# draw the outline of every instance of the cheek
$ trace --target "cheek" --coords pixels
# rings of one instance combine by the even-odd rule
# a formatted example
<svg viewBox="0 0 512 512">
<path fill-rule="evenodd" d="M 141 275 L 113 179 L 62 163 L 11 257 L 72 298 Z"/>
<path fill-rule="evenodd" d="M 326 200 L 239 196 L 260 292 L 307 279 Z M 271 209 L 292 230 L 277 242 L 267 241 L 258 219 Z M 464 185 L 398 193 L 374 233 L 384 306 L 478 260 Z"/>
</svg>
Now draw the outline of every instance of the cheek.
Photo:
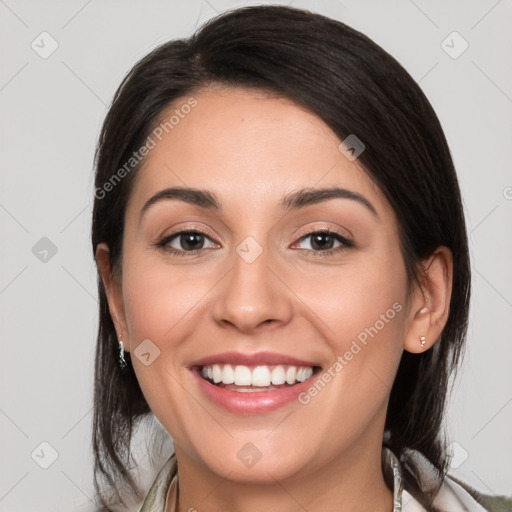
<svg viewBox="0 0 512 512">
<path fill-rule="evenodd" d="M 354 433 L 360 432 L 371 416 L 386 405 L 403 349 L 403 343 L 406 321 L 407 280 L 401 258 L 361 259 L 359 264 L 336 270 L 331 269 L 330 274 L 311 279 L 301 285 L 303 289 L 297 291 L 298 296 L 307 297 L 307 305 L 318 317 L 317 325 L 330 346 L 333 360 L 321 376 L 317 385 L 311 387 L 302 398 L 303 404 L 310 404 L 315 417 L 328 416 L 333 425 L 343 421 L 346 428 Z M 350 422 L 345 418 L 348 410 L 351 414 Z"/>
<path fill-rule="evenodd" d="M 125 277 L 123 279 L 123 290 L 126 318 L 133 350 L 143 339 L 148 338 L 161 348 L 168 348 L 173 346 L 173 340 L 177 341 L 187 334 L 186 328 L 192 329 L 188 319 L 196 314 L 201 307 L 201 300 L 213 286 L 207 276 L 196 271 L 191 272 L 189 267 L 171 267 L 164 264 L 160 261 L 156 262 L 151 258 L 145 260 L 134 258 L 127 261 Z"/>
<path fill-rule="evenodd" d="M 139 384 L 148 403 L 153 412 L 171 433 L 176 442 L 180 441 L 183 432 L 187 431 L 186 425 L 190 425 L 188 409 L 183 407 L 184 388 L 182 383 L 185 377 L 184 352 L 198 327 L 198 319 L 204 318 L 208 305 L 208 294 L 219 279 L 216 273 L 195 270 L 191 271 L 190 266 L 170 266 L 144 254 L 142 250 L 138 252 L 133 250 L 123 263 L 123 293 L 131 359 Z M 149 353 L 148 361 L 138 356 L 142 353 Z"/>
<path fill-rule="evenodd" d="M 345 266 L 325 268 L 315 276 L 296 278 L 292 285 L 298 296 L 303 297 L 306 304 L 318 319 L 317 323 L 337 355 L 342 354 L 350 348 L 351 341 L 358 340 L 362 345 L 370 339 L 379 338 L 380 342 L 378 346 L 385 350 L 390 343 L 402 342 L 400 334 L 403 330 L 405 315 L 405 302 L 407 294 L 407 280 L 401 257 L 387 259 L 371 257 L 357 258 Z"/>
</svg>

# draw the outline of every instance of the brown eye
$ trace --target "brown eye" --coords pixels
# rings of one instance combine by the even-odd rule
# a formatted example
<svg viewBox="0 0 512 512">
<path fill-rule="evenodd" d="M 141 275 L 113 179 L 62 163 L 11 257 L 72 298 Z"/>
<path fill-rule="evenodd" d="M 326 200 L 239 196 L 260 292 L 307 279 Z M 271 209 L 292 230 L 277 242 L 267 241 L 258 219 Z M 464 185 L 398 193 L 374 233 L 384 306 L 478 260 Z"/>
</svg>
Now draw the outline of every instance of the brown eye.
<svg viewBox="0 0 512 512">
<path fill-rule="evenodd" d="M 310 246 L 311 244 L 312 249 L 317 250 L 328 250 L 333 248 L 336 241 L 333 236 L 323 233 L 315 234 L 310 236 L 311 240 Z"/>
<path fill-rule="evenodd" d="M 205 236 L 201 234 L 193 232 L 188 233 L 183 233 L 176 237 L 177 240 L 182 249 L 187 251 L 190 250 L 194 250 L 203 248 L 205 239 Z"/>
<path fill-rule="evenodd" d="M 216 247 L 216 244 L 206 235 L 198 231 L 191 230 L 187 231 L 182 231 L 165 237 L 159 241 L 156 245 L 160 248 L 175 254 L 195 253 L 204 249 L 208 249 Z M 205 245 L 209 242 L 209 246 Z"/>
<path fill-rule="evenodd" d="M 343 236 L 338 233 L 327 231 L 318 231 L 309 234 L 301 238 L 301 244 L 309 240 L 306 247 L 298 247 L 306 250 L 320 252 L 334 251 L 348 247 L 352 247 L 353 243 Z"/>
</svg>

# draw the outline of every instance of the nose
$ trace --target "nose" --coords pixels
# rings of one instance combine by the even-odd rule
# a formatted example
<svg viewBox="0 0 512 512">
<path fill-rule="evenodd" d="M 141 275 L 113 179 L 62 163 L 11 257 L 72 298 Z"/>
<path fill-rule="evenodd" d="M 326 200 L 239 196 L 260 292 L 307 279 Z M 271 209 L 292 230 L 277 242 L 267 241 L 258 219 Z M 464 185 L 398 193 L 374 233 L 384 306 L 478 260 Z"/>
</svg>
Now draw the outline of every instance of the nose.
<svg viewBox="0 0 512 512">
<path fill-rule="evenodd" d="M 279 276 L 279 272 L 267 248 L 256 260 L 249 263 L 235 253 L 231 270 L 221 282 L 213 307 L 213 315 L 216 322 L 223 327 L 230 327 L 244 333 L 252 333 L 265 329 L 273 329 L 286 324 L 290 321 L 293 312 L 292 301 L 292 295 Z"/>
</svg>

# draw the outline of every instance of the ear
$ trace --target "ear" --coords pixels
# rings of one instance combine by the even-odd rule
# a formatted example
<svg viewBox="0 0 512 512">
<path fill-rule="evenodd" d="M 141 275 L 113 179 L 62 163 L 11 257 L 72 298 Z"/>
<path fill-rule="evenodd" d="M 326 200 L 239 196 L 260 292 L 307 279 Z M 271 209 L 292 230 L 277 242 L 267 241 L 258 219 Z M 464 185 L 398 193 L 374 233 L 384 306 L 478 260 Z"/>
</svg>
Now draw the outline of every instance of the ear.
<svg viewBox="0 0 512 512">
<path fill-rule="evenodd" d="M 404 349 L 412 353 L 420 353 L 432 347 L 440 336 L 448 318 L 452 288 L 453 272 L 453 260 L 451 250 L 444 246 L 439 246 L 430 257 L 421 263 L 422 267 L 419 278 L 419 284 L 415 285 L 410 303 L 409 312 L 410 316 L 405 336 Z M 422 337 L 424 337 L 424 343 L 422 347 Z"/>
<path fill-rule="evenodd" d="M 121 336 L 121 339 L 128 334 L 126 324 L 126 322 L 121 284 L 117 278 L 113 274 L 110 262 L 110 251 L 108 247 L 104 242 L 97 246 L 96 253 L 96 261 L 98 268 L 104 287 L 109 307 L 110 314 L 117 331 L 118 337 Z M 126 347 L 125 352 L 130 352 Z"/>
</svg>

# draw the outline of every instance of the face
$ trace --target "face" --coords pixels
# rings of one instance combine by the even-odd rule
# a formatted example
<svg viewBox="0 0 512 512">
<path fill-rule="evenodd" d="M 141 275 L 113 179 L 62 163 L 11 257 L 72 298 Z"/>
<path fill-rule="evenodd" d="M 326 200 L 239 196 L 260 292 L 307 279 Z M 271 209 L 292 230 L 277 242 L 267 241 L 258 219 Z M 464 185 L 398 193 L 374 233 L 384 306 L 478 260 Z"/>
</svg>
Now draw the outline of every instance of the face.
<svg viewBox="0 0 512 512">
<path fill-rule="evenodd" d="M 407 328 L 407 281 L 395 215 L 382 193 L 357 163 L 339 150 L 340 139 L 317 117 L 288 101 L 252 91 L 211 87 L 194 94 L 197 104 L 155 143 L 136 179 L 126 210 L 121 279 L 109 299 L 115 321 L 132 356 L 133 368 L 152 411 L 174 439 L 178 457 L 206 470 L 238 480 L 264 481 L 302 475 L 338 460 L 359 456 L 367 446 L 380 447 L 389 392 L 404 346 L 404 334 Z M 175 103 L 167 118 L 189 98 Z"/>
</svg>

